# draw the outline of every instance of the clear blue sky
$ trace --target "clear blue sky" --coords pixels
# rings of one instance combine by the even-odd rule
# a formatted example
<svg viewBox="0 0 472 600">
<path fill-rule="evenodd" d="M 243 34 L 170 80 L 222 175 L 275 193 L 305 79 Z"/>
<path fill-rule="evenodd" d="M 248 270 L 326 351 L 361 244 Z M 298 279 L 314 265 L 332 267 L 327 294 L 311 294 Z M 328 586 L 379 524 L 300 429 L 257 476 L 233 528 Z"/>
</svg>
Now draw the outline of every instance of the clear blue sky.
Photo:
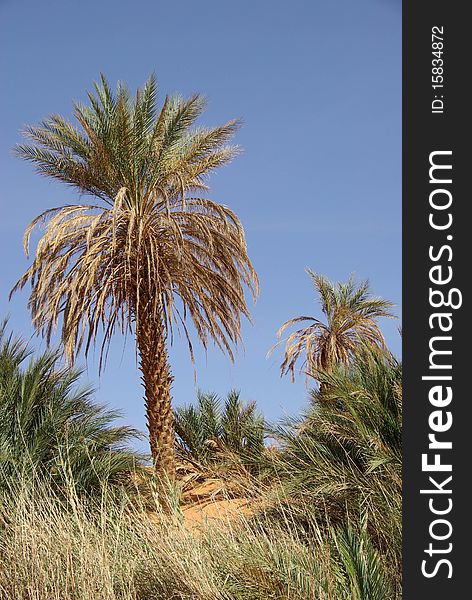
<svg viewBox="0 0 472 600">
<path fill-rule="evenodd" d="M 210 102 L 202 120 L 210 126 L 238 116 L 245 122 L 236 139 L 245 153 L 211 179 L 211 197 L 234 208 L 245 225 L 250 254 L 261 279 L 261 294 L 253 312 L 253 325 L 244 324 L 245 347 L 234 365 L 215 349 L 197 355 L 197 386 L 224 395 L 231 387 L 241 388 L 244 398 L 256 400 L 269 420 L 296 413 L 305 405 L 307 396 L 302 376 L 295 385 L 279 377 L 280 354 L 266 360 L 267 349 L 276 341 L 275 332 L 283 321 L 295 315 L 321 315 L 305 269 L 307 265 L 335 280 L 345 280 L 352 272 L 359 278 L 369 278 L 374 292 L 395 302 L 400 315 L 401 287 L 401 4 L 399 0 L 350 0 L 260 1 L 182 0 L 178 2 L 89 0 L 79 2 L 0 0 L 1 76 L 1 242 L 0 316 L 10 314 L 11 327 L 30 338 L 32 334 L 25 294 L 19 294 L 9 304 L 6 294 L 28 263 L 22 252 L 21 235 L 29 220 L 47 208 L 74 201 L 74 194 L 57 183 L 45 181 L 11 153 L 22 127 L 54 112 L 70 116 L 72 99 L 84 99 L 84 93 L 103 71 L 112 83 L 121 78 L 133 89 L 155 71 L 163 98 L 166 93 L 204 93 Z M 97 386 L 97 400 L 124 410 L 126 421 L 144 430 L 143 404 L 132 339 L 125 347 L 119 335 L 114 342 L 106 371 L 99 380 L 93 355 L 89 356 L 87 377 Z M 175 404 L 190 402 L 195 398 L 194 374 L 183 340 L 177 339 L 171 354 L 175 383 L 173 389 Z M 392 351 L 400 353 L 399 322 L 384 322 L 383 329 Z"/>
</svg>

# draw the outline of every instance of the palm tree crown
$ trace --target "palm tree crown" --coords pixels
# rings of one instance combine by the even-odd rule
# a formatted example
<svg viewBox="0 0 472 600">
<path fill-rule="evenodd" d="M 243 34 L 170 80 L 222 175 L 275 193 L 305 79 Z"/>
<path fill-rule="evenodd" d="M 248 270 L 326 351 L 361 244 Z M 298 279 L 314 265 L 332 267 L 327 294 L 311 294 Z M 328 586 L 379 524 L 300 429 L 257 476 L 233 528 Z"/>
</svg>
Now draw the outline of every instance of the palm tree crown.
<svg viewBox="0 0 472 600">
<path fill-rule="evenodd" d="M 384 338 L 376 320 L 380 317 L 394 317 L 389 309 L 393 304 L 380 298 L 373 298 L 370 293 L 368 280 L 358 283 L 351 277 L 347 283 L 333 283 L 325 277 L 306 269 L 320 298 L 322 311 L 326 317 L 326 323 L 309 316 L 300 316 L 286 321 L 277 332 L 278 338 L 282 337 L 284 331 L 295 323 L 308 322 L 308 326 L 292 332 L 286 340 L 282 340 L 271 349 L 270 353 L 281 344 L 285 342 L 284 358 L 280 367 L 282 376 L 290 372 L 294 382 L 296 362 L 303 357 L 301 368 L 308 376 L 316 377 L 317 371 L 329 372 L 336 364 L 347 364 L 361 345 L 366 343 L 377 348 L 385 348 Z"/>
<path fill-rule="evenodd" d="M 185 335 L 192 355 L 192 347 L 186 325 L 186 317 L 190 316 L 199 339 L 205 347 L 211 339 L 233 359 L 233 348 L 240 340 L 240 315 L 250 317 L 243 290 L 246 285 L 255 297 L 258 290 L 257 276 L 249 259 L 242 225 L 231 209 L 201 196 L 208 188 L 204 179 L 214 169 L 229 162 L 239 150 L 228 143 L 238 125 L 234 120 L 214 129 L 193 126 L 205 105 L 201 96 L 166 98 L 161 109 L 157 110 L 155 77 L 151 77 L 133 99 L 125 86 L 120 84 L 115 95 L 103 75 L 94 93 L 88 93 L 89 105 L 73 104 L 79 128 L 56 114 L 25 132 L 32 143 L 17 146 L 19 156 L 34 163 L 40 174 L 65 182 L 80 192 L 95 197 L 95 203 L 65 206 L 48 210 L 34 220 L 25 232 L 25 248 L 27 252 L 31 230 L 45 222 L 45 230 L 38 244 L 32 264 L 15 286 L 14 291 L 30 281 L 32 288 L 29 305 L 35 327 L 49 341 L 61 318 L 61 336 L 66 355 L 72 362 L 83 345 L 86 353 L 102 329 L 101 367 L 112 335 L 117 328 L 123 333 L 134 329 L 143 377 L 151 448 L 155 462 L 168 462 L 171 471 L 173 441 L 171 431 L 170 389 L 172 378 L 168 364 L 167 345 L 175 327 Z M 164 448 L 167 459 L 158 459 Z"/>
</svg>

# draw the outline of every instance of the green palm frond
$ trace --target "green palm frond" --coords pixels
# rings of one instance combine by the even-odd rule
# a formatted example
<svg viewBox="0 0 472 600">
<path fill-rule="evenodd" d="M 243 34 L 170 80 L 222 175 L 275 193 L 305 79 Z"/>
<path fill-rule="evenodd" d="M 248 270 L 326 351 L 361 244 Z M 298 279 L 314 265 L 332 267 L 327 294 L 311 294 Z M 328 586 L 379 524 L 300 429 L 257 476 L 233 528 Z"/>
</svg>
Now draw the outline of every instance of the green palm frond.
<svg viewBox="0 0 472 600">
<path fill-rule="evenodd" d="M 264 446 L 265 425 L 262 417 L 258 412 L 254 402 L 243 404 L 238 391 L 232 389 L 223 403 L 215 394 L 208 394 L 198 393 L 196 405 L 177 407 L 174 411 L 174 425 L 177 438 L 177 448 L 179 453 L 203 464 L 208 464 L 226 455 L 230 454 L 241 459 L 247 466 L 251 460 L 261 456 Z"/>
<path fill-rule="evenodd" d="M 385 565 L 383 565 L 379 554 L 373 546 L 365 531 L 358 534 L 350 526 L 332 534 L 345 572 L 349 583 L 344 587 L 350 590 L 349 600 L 392 600 L 396 595 L 387 577 Z"/>
<path fill-rule="evenodd" d="M 283 449 L 276 459 L 276 469 L 282 476 L 280 494 L 295 513 L 299 509 L 303 515 L 310 506 L 315 513 L 328 511 L 330 521 L 336 525 L 350 520 L 354 522 L 367 522 L 375 543 L 394 560 L 400 561 L 401 549 L 402 470 L 402 402 L 401 387 L 402 375 L 401 364 L 392 356 L 379 353 L 366 345 L 349 366 L 341 365 L 327 373 L 319 373 L 320 380 L 328 384 L 321 389 L 312 391 L 313 405 L 303 418 L 290 420 L 274 429 L 273 434 Z"/>
</svg>

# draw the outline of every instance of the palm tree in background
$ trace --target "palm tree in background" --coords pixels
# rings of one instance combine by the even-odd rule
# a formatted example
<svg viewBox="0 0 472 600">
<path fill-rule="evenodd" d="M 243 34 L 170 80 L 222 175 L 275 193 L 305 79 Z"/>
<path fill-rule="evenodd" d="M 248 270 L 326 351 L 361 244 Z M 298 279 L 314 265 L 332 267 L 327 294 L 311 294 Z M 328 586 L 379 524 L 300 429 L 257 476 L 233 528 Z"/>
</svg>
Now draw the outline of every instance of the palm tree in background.
<svg viewBox="0 0 472 600">
<path fill-rule="evenodd" d="M 175 329 L 184 334 L 193 360 L 192 346 L 186 324 L 189 318 L 205 350 L 210 339 L 233 359 L 233 349 L 240 339 L 240 315 L 250 318 L 244 292 L 246 285 L 255 299 L 259 281 L 248 256 L 243 227 L 234 213 L 225 206 L 203 197 L 208 188 L 204 180 L 211 171 L 227 163 L 237 154 L 238 148 L 228 144 L 239 124 L 234 120 L 215 128 L 195 127 L 194 123 L 204 108 L 204 99 L 197 94 L 189 98 L 167 97 L 158 112 L 156 80 L 152 75 L 133 99 L 125 86 L 120 83 L 115 94 L 103 76 L 88 95 L 89 105 L 73 104 L 78 128 L 59 115 L 53 115 L 24 133 L 32 142 L 16 146 L 18 154 L 35 165 L 40 174 L 59 180 L 94 198 L 94 204 L 69 205 L 51 209 L 38 216 L 25 231 L 25 251 L 28 252 L 30 234 L 37 225 L 44 224 L 45 230 L 37 245 L 33 263 L 17 283 L 13 292 L 30 282 L 32 287 L 29 304 L 34 326 L 49 342 L 60 321 L 61 339 L 67 358 L 72 362 L 83 346 L 86 354 L 102 330 L 100 369 L 105 362 L 111 337 L 116 330 L 134 333 L 145 392 L 145 405 L 152 457 L 158 472 L 172 479 L 175 470 L 171 399 L 172 376 L 168 358 L 168 347 Z"/>
<path fill-rule="evenodd" d="M 300 316 L 286 321 L 277 332 L 277 337 L 281 338 L 286 329 L 297 323 L 308 322 L 307 326 L 292 332 L 288 337 L 271 348 L 269 355 L 281 344 L 285 343 L 284 359 L 280 367 L 282 376 L 290 372 L 294 382 L 296 362 L 302 359 L 301 370 L 308 376 L 316 377 L 318 372 L 329 373 L 336 365 L 349 363 L 356 351 L 362 344 L 367 343 L 375 348 L 385 349 L 385 341 L 377 322 L 378 317 L 394 318 L 389 309 L 394 305 L 380 298 L 373 298 L 370 293 L 368 280 L 358 283 L 351 277 L 347 283 L 333 283 L 325 277 L 306 269 L 320 298 L 322 311 L 326 317 L 326 323 L 309 316 Z"/>
</svg>

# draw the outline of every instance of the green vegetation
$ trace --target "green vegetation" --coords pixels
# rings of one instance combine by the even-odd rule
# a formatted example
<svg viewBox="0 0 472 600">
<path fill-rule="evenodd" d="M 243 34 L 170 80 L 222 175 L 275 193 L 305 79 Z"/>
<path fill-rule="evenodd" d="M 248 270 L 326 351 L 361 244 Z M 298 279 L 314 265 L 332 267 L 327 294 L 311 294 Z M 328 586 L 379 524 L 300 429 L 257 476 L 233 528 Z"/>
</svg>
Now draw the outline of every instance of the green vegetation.
<svg viewBox="0 0 472 600">
<path fill-rule="evenodd" d="M 389 354 L 364 346 L 348 366 L 342 365 L 319 377 L 326 385 L 312 392 L 311 405 L 305 415 L 267 430 L 253 403 L 245 405 L 233 390 L 223 403 L 213 395 L 200 393 L 196 405 L 176 410 L 177 454 L 182 460 L 198 461 L 200 478 L 226 470 L 238 485 L 238 497 L 248 497 L 251 509 L 228 521 L 209 522 L 192 529 L 177 501 L 172 512 L 165 510 L 145 477 L 144 495 L 124 484 L 137 466 L 136 457 L 121 447 L 132 431 L 109 426 L 110 415 L 91 403 L 88 390 L 77 390 L 77 371 L 58 367 L 55 354 L 32 357 L 28 366 L 20 370 L 28 352 L 24 343 L 4 336 L 0 360 L 2 439 L 2 493 L 0 500 L 0 598 L 53 598 L 87 600 L 216 599 L 233 600 L 297 599 L 320 600 L 393 600 L 401 598 L 401 365 Z M 276 438 L 276 447 L 263 448 L 263 434 Z M 215 499 L 215 509 L 221 510 L 222 503 Z"/>
<path fill-rule="evenodd" d="M 375 548 L 393 586 L 399 590 L 401 569 L 402 450 L 401 441 L 402 421 L 401 366 L 392 355 L 380 353 L 365 345 L 349 366 L 340 365 L 328 374 L 318 374 L 324 385 L 320 390 L 312 392 L 312 406 L 305 416 L 275 428 L 274 434 L 280 442 L 281 452 L 276 458 L 274 468 L 281 482 L 273 491 L 283 509 L 281 518 L 285 520 L 287 516 L 310 536 L 311 523 L 315 522 L 317 528 L 324 519 L 327 526 L 356 532 L 360 539 L 368 540 L 369 547 Z M 277 512 L 270 508 L 271 518 L 277 518 Z"/>
<path fill-rule="evenodd" d="M 249 468 L 258 466 L 264 451 L 264 442 L 265 428 L 263 416 L 258 413 L 254 402 L 244 405 L 240 398 L 240 392 L 233 390 L 228 395 L 223 404 L 215 394 L 204 394 L 200 392 L 197 397 L 197 404 L 176 408 L 174 416 L 174 421 L 177 440 L 177 453 L 184 458 L 189 458 L 203 465 L 210 466 L 216 462 L 239 463 Z"/>
<path fill-rule="evenodd" d="M 93 391 L 90 387 L 78 386 L 81 371 L 60 366 L 58 352 L 48 351 L 35 357 L 23 340 L 6 335 L 5 323 L 0 328 L 0 494 L 15 494 L 23 485 L 30 485 L 39 480 L 47 480 L 52 489 L 60 490 L 72 484 L 78 493 L 96 493 L 104 485 L 121 487 L 129 478 L 130 473 L 136 470 L 140 458 L 127 445 L 138 433 L 131 428 L 124 426 L 119 427 L 113 424 L 120 412 L 107 410 L 93 403 L 92 398 Z"/>
<path fill-rule="evenodd" d="M 26 132 L 32 143 L 18 146 L 19 155 L 35 164 L 41 174 L 58 179 L 95 198 L 94 203 L 53 209 L 36 218 L 25 233 L 26 248 L 33 228 L 45 224 L 31 265 L 14 289 L 32 284 L 29 306 L 36 331 L 49 341 L 59 323 L 62 348 L 38 353 L 0 327 L 0 600 L 401 600 L 401 577 L 402 367 L 387 347 L 377 319 L 391 316 L 391 302 L 372 296 L 367 282 L 335 283 L 309 270 L 325 320 L 302 316 L 285 322 L 277 336 L 295 323 L 308 321 L 308 326 L 292 333 L 287 339 L 280 374 L 294 373 L 299 360 L 309 383 L 313 383 L 307 410 L 301 415 L 269 427 L 253 402 L 244 403 L 238 391 L 231 390 L 225 399 L 200 391 L 194 404 L 172 408 L 170 390 L 173 382 L 167 352 L 174 328 L 183 331 L 193 356 L 185 321 L 188 316 L 203 347 L 211 340 L 231 357 L 241 334 L 240 317 L 249 317 L 244 288 L 257 295 L 258 281 L 248 255 L 242 226 L 230 209 L 200 196 L 208 189 L 203 177 L 232 158 L 238 149 L 227 145 L 237 125 L 234 121 L 210 130 L 193 126 L 204 107 L 201 96 L 166 98 L 158 111 L 154 77 L 133 98 L 122 84 L 114 94 L 103 76 L 87 106 L 75 104 L 74 111 L 80 130 L 56 114 Z M 80 384 L 82 372 L 72 365 L 82 346 L 86 352 L 103 332 L 100 368 L 115 330 L 134 334 L 142 374 L 153 470 L 128 445 L 138 432 L 116 424 L 117 412 L 94 404 L 92 388 Z"/>
</svg>

